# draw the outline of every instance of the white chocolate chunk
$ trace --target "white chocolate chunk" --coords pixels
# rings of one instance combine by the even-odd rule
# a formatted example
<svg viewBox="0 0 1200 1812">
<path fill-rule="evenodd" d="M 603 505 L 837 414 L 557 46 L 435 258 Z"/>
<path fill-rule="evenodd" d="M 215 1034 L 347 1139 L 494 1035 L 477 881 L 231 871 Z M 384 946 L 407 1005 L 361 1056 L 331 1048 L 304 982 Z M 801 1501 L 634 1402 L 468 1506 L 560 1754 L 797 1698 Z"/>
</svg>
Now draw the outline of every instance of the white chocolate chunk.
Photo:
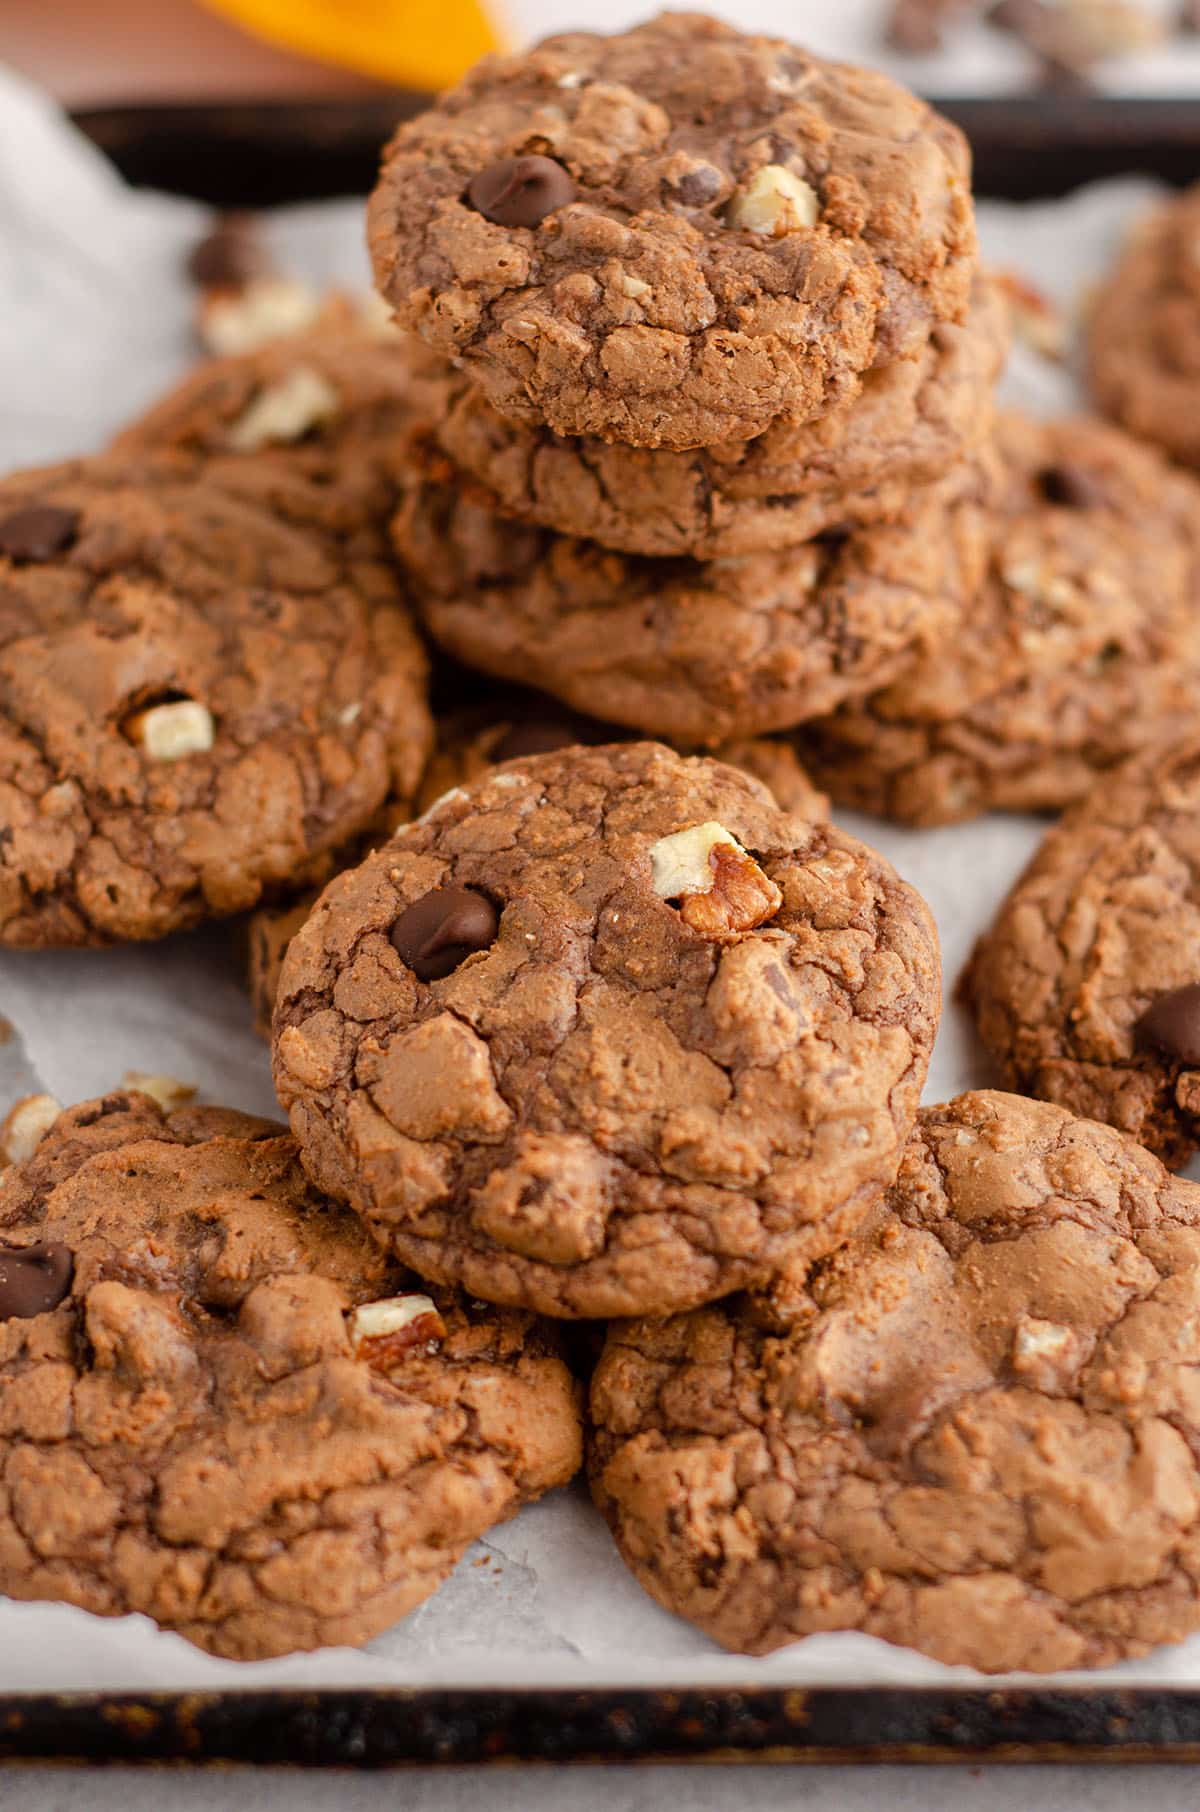
<svg viewBox="0 0 1200 1812">
<path fill-rule="evenodd" d="M 24 1163 L 33 1155 L 42 1138 L 62 1112 L 62 1104 L 50 1094 L 42 1093 L 25 1097 L 16 1103 L 0 1126 L 0 1154 L 6 1164 Z"/>
<path fill-rule="evenodd" d="M 723 843 L 741 854 L 745 853 L 737 839 L 717 821 L 707 821 L 661 838 L 650 850 L 654 892 L 661 898 L 669 900 L 710 891 L 715 884 L 716 874 L 710 859 L 712 850 Z"/>
<path fill-rule="evenodd" d="M 308 285 L 287 277 L 262 277 L 233 292 L 218 289 L 206 296 L 199 309 L 199 337 L 207 350 L 217 356 L 245 355 L 275 340 L 306 330 L 317 322 L 323 306 L 321 297 Z"/>
<path fill-rule="evenodd" d="M 819 196 L 809 183 L 783 165 L 771 164 L 759 168 L 747 184 L 736 193 L 728 207 L 726 218 L 728 225 L 758 234 L 776 236 L 816 225 L 820 217 Z"/>
<path fill-rule="evenodd" d="M 122 1077 L 122 1087 L 150 1096 L 165 1112 L 171 1112 L 184 1105 L 195 1097 L 197 1091 L 196 1086 L 167 1075 L 129 1070 Z"/>
<path fill-rule="evenodd" d="M 125 731 L 130 740 L 143 748 L 150 759 L 171 762 L 195 753 L 205 752 L 213 748 L 215 728 L 211 712 L 201 702 L 181 700 L 154 706 L 134 714 L 126 721 Z"/>
<path fill-rule="evenodd" d="M 227 444 L 236 452 L 251 452 L 272 444 L 291 444 L 299 441 L 313 428 L 337 415 L 342 405 L 338 393 L 322 375 L 309 366 L 296 366 L 287 378 L 264 389 L 229 431 Z"/>
</svg>

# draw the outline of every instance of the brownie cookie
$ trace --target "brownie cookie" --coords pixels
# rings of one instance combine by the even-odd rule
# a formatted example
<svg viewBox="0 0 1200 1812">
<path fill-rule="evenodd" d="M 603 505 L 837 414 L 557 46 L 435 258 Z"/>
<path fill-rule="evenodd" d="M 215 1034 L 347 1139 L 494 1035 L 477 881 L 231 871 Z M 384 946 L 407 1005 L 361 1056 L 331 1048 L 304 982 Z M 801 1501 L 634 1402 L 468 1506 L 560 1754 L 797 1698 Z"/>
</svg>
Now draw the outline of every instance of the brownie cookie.
<svg viewBox="0 0 1200 1812">
<path fill-rule="evenodd" d="M 0 944 L 61 945 L 153 938 L 208 917 L 247 909 L 264 895 L 300 885 L 394 793 L 414 788 L 431 741 L 424 654 L 377 536 L 310 529 L 217 482 L 184 455 L 136 459 L 107 456 L 17 475 L 0 483 L 0 921 Z"/>
<path fill-rule="evenodd" d="M 780 417 L 804 421 L 849 400 L 869 366 L 920 355 L 935 324 L 963 318 L 977 258 L 967 145 L 955 127 L 885 76 L 822 60 L 779 40 L 748 36 L 701 14 L 665 14 L 616 37 L 567 32 L 514 57 L 488 57 L 429 111 L 400 126 L 387 151 L 367 223 L 378 286 L 401 320 L 442 353 L 464 363 L 501 411 L 566 434 L 598 435 L 637 446 L 697 447 L 756 435 Z"/>
<path fill-rule="evenodd" d="M 1185 463 L 1200 465 L 1200 236 L 1200 184 L 1161 206 L 1136 230 L 1091 307 L 1087 336 L 1087 377 L 1097 405 L 1136 434 L 1154 442 Z"/>
<path fill-rule="evenodd" d="M 416 812 L 426 811 L 445 793 L 475 781 L 503 762 L 572 746 L 622 740 L 629 733 L 573 715 L 546 698 L 516 689 L 499 690 L 487 704 L 453 714 L 438 726 L 436 746 L 417 793 Z M 257 1031 L 269 1037 L 282 963 L 289 943 L 308 917 L 321 889 L 313 887 L 295 902 L 259 908 L 248 920 L 246 959 L 249 989 Z M 791 747 L 784 740 L 761 737 L 729 742 L 716 751 L 717 757 L 763 781 L 783 809 L 812 821 L 828 817 L 828 800 L 809 781 Z M 385 841 L 412 813 L 404 801 L 391 801 L 367 833 L 344 852 L 344 866 L 356 865 L 370 849 Z"/>
<path fill-rule="evenodd" d="M 1190 477 L 1173 471 L 1157 453 L 1095 419 L 1041 422 L 1010 414 L 1000 421 L 996 441 L 1006 475 L 994 511 L 988 576 L 956 636 L 928 645 L 893 684 L 805 729 L 797 744 L 801 759 L 836 801 L 908 823 L 928 826 L 966 819 L 990 809 L 1060 809 L 1084 794 L 1100 772 L 1157 737 L 1174 717 L 1193 717 L 1200 663 L 1200 615 L 1197 611 L 1197 551 L 1200 546 L 1200 490 Z"/>
<path fill-rule="evenodd" d="M 624 551 L 654 556 L 690 555 L 704 559 L 783 548 L 831 529 L 903 517 L 912 491 L 941 477 L 983 440 L 992 418 L 992 393 L 1008 344 L 1007 310 L 998 289 L 980 278 L 964 325 L 938 324 L 920 355 L 873 368 L 856 398 L 803 425 L 778 424 L 756 438 L 685 452 L 641 450 L 607 443 L 596 436 L 566 438 L 502 415 L 462 376 L 448 386 L 448 401 L 433 430 L 436 443 L 456 468 L 487 488 L 483 501 L 510 515 Z"/>
<path fill-rule="evenodd" d="M 310 331 L 274 339 L 246 354 L 207 360 L 117 437 L 112 450 L 136 456 L 168 450 L 204 457 L 210 479 L 254 496 L 293 517 L 343 534 L 369 527 L 383 531 L 405 480 L 414 430 L 445 407 L 446 381 L 443 365 L 416 340 L 347 311 L 333 309 Z"/>
<path fill-rule="evenodd" d="M 200 1108 L 166 1114 L 145 1095 L 115 1094 L 63 1113 L 26 1161 L 0 1176 L 0 1391 L 0 1587 L 13 1599 L 59 1599 L 104 1616 L 141 1612 L 213 1653 L 243 1659 L 370 1639 L 431 1594 L 475 1537 L 575 1471 L 581 1444 L 575 1390 L 551 1332 L 519 1312 L 499 1312 L 425 1286 L 390 1262 L 352 1216 L 322 1198 L 307 1180 L 284 1128 L 227 1110 Z"/>
<path fill-rule="evenodd" d="M 1200 738 L 1194 730 L 1144 751 L 1103 780 L 1053 828 L 1008 896 L 992 928 L 978 944 L 960 987 L 982 1037 L 1012 1086 L 1112 1124 L 1135 1137 L 1174 1168 L 1200 1148 Z"/>
<path fill-rule="evenodd" d="M 937 939 L 926 907 L 881 858 L 836 830 L 782 813 L 761 784 L 722 764 L 636 744 L 551 753 L 512 763 L 449 795 L 325 893 L 286 955 L 275 1016 L 274 1079 L 314 1180 L 360 1210 L 380 1240 L 422 1272 L 492 1299 L 574 1318 L 667 1311 L 773 1278 L 852 1232 L 890 1180 L 919 1098 L 940 1005 Z"/>
<path fill-rule="evenodd" d="M 1200 1351 L 1200 1187 L 1174 1178 L 1133 1140 L 1047 1104 L 983 1091 L 922 1112 L 880 1219 L 813 1274 L 788 1323 L 772 1321 L 746 1299 L 663 1321 L 613 1326 L 592 1386 L 594 1494 L 629 1565 L 654 1597 L 736 1652 L 763 1653 L 819 1631 L 857 1630 L 986 1672 L 1105 1666 L 1200 1629 L 1200 1421 L 1194 1384 Z"/>
<path fill-rule="evenodd" d="M 498 677 L 538 686 L 579 711 L 680 743 L 706 746 L 796 725 L 868 692 L 902 670 L 923 633 L 933 644 L 950 633 L 983 574 L 985 553 L 982 469 L 970 468 L 910 498 L 903 520 L 825 537 L 795 547 L 712 562 L 619 555 L 596 544 L 509 521 L 448 484 L 418 483 L 402 499 L 392 530 L 416 606 L 433 638 L 449 653 Z"/>
</svg>

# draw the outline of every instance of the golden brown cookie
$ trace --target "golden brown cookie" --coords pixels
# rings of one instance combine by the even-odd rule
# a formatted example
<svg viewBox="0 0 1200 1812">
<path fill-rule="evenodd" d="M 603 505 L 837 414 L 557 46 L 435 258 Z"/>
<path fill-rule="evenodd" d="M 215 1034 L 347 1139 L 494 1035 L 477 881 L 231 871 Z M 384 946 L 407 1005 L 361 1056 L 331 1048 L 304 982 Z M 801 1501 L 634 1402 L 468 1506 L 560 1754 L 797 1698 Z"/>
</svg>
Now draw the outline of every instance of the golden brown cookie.
<svg viewBox="0 0 1200 1812">
<path fill-rule="evenodd" d="M 646 743 L 548 753 L 508 764 L 453 792 L 328 890 L 287 950 L 275 1013 L 274 1078 L 310 1172 L 321 1187 L 355 1205 L 380 1240 L 418 1269 L 492 1299 L 571 1318 L 664 1312 L 770 1279 L 829 1247 L 857 1226 L 891 1178 L 918 1101 L 940 1006 L 937 940 L 926 906 L 882 858 L 830 827 L 781 812 L 763 785 L 732 768 Z"/>
<path fill-rule="evenodd" d="M 665 13 L 617 36 L 566 32 L 516 56 L 486 58 L 431 109 L 397 129 L 369 208 L 369 235 L 378 286 L 403 323 L 467 368 L 501 411 L 566 434 L 592 434 L 638 446 L 699 447 L 758 434 L 780 416 L 806 421 L 849 399 L 869 367 L 920 355 L 935 324 L 963 317 L 977 258 L 966 141 L 954 126 L 885 76 L 823 60 L 780 40 L 745 35 L 705 15 Z"/>
<path fill-rule="evenodd" d="M 284 1128 L 219 1108 L 164 1112 L 145 1095 L 116 1094 L 62 1113 L 27 1160 L 0 1176 L 0 1371 L 5 1411 L 0 1443 L 0 1587 L 14 1599 L 59 1599 L 104 1616 L 141 1612 L 213 1653 L 243 1659 L 366 1640 L 404 1615 L 440 1584 L 473 1538 L 576 1471 L 581 1440 L 575 1390 L 552 1332 L 520 1312 L 494 1310 L 423 1284 L 388 1260 L 355 1219 L 311 1187 Z"/>
<path fill-rule="evenodd" d="M 1200 487 L 1150 449 L 1094 418 L 1040 422 L 1014 414 L 1001 418 L 995 440 L 1004 475 L 993 508 L 988 575 L 956 634 L 927 645 L 889 686 L 804 729 L 795 744 L 802 760 L 837 803 L 926 827 L 966 819 L 988 810 L 1058 810 L 1084 795 L 1099 774 L 1160 735 L 1170 721 L 1194 715 L 1200 664 L 1200 613 L 1196 610 L 1200 515 Z"/>
<path fill-rule="evenodd" d="M 1047 1104 L 983 1091 L 922 1111 L 882 1214 L 860 1238 L 813 1272 L 786 1325 L 744 1299 L 668 1319 L 613 1325 L 592 1387 L 592 1489 L 632 1570 L 656 1599 L 735 1651 L 760 1654 L 820 1631 L 857 1630 L 986 1672 L 1107 1666 L 1200 1629 L 1200 1413 L 1194 1383 L 1200 1358 L 1200 1186 L 1176 1179 L 1130 1138 Z"/>
</svg>

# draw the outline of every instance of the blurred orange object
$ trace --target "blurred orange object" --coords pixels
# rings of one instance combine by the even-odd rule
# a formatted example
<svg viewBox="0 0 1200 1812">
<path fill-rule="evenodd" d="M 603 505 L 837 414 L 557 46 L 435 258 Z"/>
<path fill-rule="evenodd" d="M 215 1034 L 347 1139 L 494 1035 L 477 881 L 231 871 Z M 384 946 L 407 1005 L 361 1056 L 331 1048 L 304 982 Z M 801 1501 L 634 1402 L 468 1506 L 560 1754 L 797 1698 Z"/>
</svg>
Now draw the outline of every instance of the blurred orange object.
<svg viewBox="0 0 1200 1812">
<path fill-rule="evenodd" d="M 479 57 L 503 41 L 504 34 L 476 0 L 204 0 L 207 5 L 267 41 L 318 60 L 346 66 L 377 79 L 421 90 L 446 88 Z"/>
</svg>

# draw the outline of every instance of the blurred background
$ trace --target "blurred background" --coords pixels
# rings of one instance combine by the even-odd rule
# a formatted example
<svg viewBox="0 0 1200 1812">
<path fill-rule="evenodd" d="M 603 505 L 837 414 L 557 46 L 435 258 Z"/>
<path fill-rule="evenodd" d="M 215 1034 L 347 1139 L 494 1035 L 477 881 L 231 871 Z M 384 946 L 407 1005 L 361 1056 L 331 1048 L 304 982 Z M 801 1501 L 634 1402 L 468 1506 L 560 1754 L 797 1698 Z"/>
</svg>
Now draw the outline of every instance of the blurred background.
<svg viewBox="0 0 1200 1812">
<path fill-rule="evenodd" d="M 647 0 L 49 0 L 1 0 L 0 62 L 30 77 L 75 109 L 154 101 L 352 96 L 385 86 L 428 91 L 451 81 L 484 50 L 575 26 L 614 30 L 654 10 Z M 1092 88 L 1131 95 L 1200 94 L 1200 0 L 878 0 L 727 0 L 709 7 L 746 28 L 778 31 L 824 52 L 883 65 L 925 92 L 991 95 Z"/>
</svg>

